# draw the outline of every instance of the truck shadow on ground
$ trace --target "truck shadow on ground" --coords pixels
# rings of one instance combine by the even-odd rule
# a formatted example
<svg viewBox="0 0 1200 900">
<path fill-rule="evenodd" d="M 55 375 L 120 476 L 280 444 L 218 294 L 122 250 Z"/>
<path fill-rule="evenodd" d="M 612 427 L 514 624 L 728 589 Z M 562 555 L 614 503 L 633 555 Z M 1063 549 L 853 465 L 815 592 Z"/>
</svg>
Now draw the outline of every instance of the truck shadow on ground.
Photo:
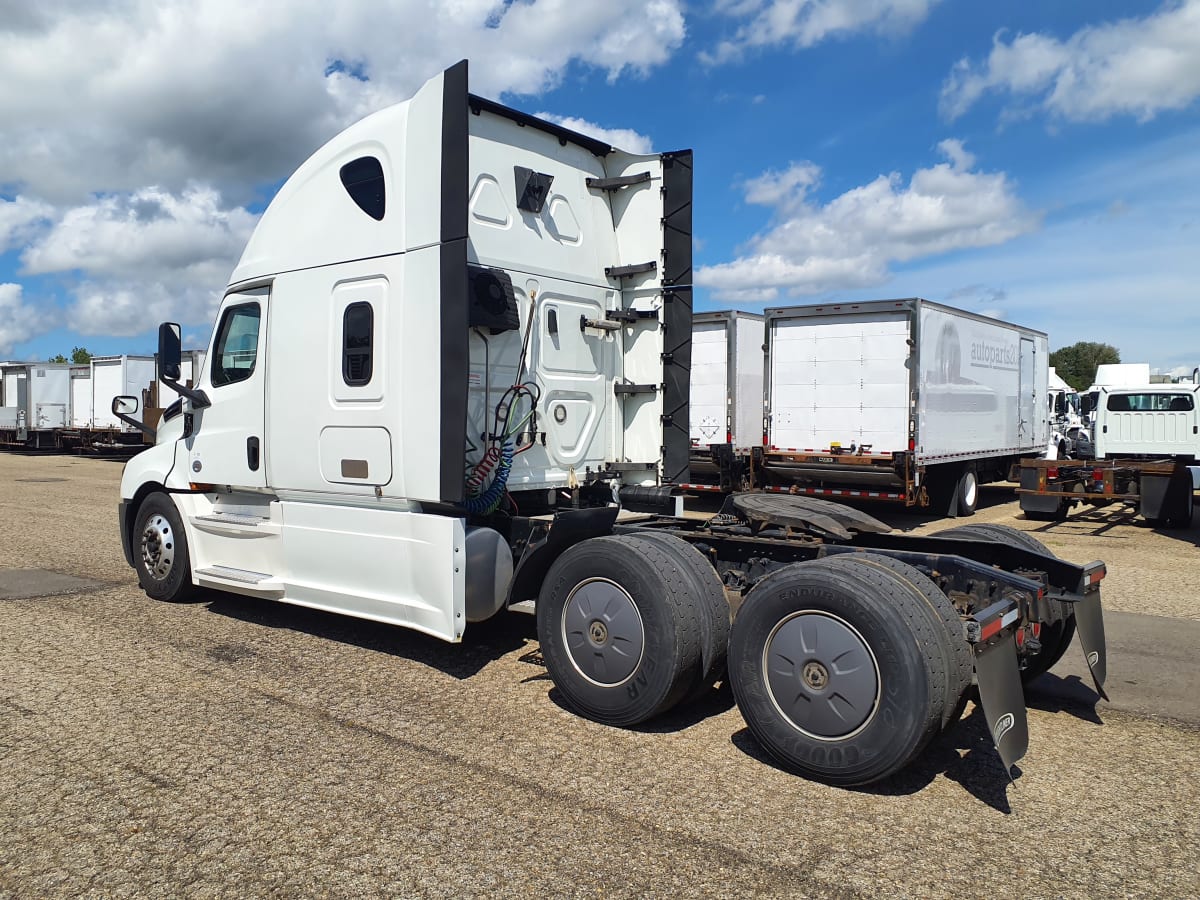
<svg viewBox="0 0 1200 900">
<path fill-rule="evenodd" d="M 1054 713 L 1066 713 L 1084 721 L 1100 725 L 1104 724 L 1096 707 L 1101 699 L 1094 689 L 1076 675 L 1070 675 L 1065 678 L 1049 673 L 1045 673 L 1032 680 L 1026 687 L 1025 692 L 1027 706 L 1038 711 Z"/>
<path fill-rule="evenodd" d="M 1008 797 L 1010 782 L 990 737 L 982 711 L 977 705 L 971 712 L 934 739 L 917 758 L 899 772 L 878 782 L 845 790 L 880 796 L 905 796 L 915 794 L 928 787 L 941 774 L 962 786 L 969 794 L 993 809 L 1006 815 L 1012 812 Z M 787 772 L 758 742 L 748 728 L 743 728 L 732 736 L 733 745 L 753 759 Z M 1022 774 L 1019 766 L 1013 766 L 1013 781 L 1018 780 Z"/>
<path fill-rule="evenodd" d="M 1118 527 L 1134 528 L 1140 531 L 1150 531 L 1200 547 L 1200 532 L 1197 528 L 1195 514 L 1190 525 L 1182 528 L 1170 528 L 1153 524 L 1140 517 L 1136 510 L 1126 507 L 1078 507 L 1071 510 L 1067 517 L 1059 520 L 1041 523 L 1035 528 L 1030 529 L 1032 533 L 1042 533 L 1097 537 L 1125 537 L 1125 535 L 1110 535 L 1109 532 Z"/>
<path fill-rule="evenodd" d="M 200 598 L 210 612 L 262 627 L 288 630 L 414 661 L 460 680 L 473 677 L 489 664 L 536 641 L 535 621 L 533 616 L 514 613 L 501 614 L 491 620 L 468 627 L 460 644 L 453 647 L 436 638 L 396 626 L 353 618 L 334 613 L 277 603 L 265 604 L 255 599 L 214 592 L 203 592 Z"/>
</svg>

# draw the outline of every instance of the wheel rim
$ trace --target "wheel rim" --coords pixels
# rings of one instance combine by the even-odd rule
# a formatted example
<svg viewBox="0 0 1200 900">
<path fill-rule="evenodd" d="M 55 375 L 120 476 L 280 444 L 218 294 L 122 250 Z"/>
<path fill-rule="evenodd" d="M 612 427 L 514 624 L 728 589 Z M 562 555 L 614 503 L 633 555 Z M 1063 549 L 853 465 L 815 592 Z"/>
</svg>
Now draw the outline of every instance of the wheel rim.
<svg viewBox="0 0 1200 900">
<path fill-rule="evenodd" d="M 143 563 L 148 573 L 157 580 L 166 580 L 171 573 L 175 557 L 175 544 L 172 527 L 165 517 L 160 514 L 155 514 L 144 523 L 141 538 L 141 550 Z"/>
<path fill-rule="evenodd" d="M 565 603 L 561 622 L 563 644 L 574 668 L 585 680 L 602 687 L 616 687 L 630 679 L 641 661 L 645 643 L 644 627 L 640 613 L 630 594 L 611 580 L 597 578 L 583 581 L 572 590 Z"/>
<path fill-rule="evenodd" d="M 768 694 L 782 717 L 801 733 L 819 740 L 841 740 L 856 734 L 869 724 L 878 708 L 880 681 L 877 661 L 869 646 L 856 629 L 844 620 L 824 612 L 802 611 L 790 615 L 777 624 L 765 643 L 762 662 Z"/>
<path fill-rule="evenodd" d="M 969 471 L 964 474 L 962 488 L 962 502 L 966 509 L 973 509 L 977 501 L 977 479 L 975 473 Z"/>
</svg>

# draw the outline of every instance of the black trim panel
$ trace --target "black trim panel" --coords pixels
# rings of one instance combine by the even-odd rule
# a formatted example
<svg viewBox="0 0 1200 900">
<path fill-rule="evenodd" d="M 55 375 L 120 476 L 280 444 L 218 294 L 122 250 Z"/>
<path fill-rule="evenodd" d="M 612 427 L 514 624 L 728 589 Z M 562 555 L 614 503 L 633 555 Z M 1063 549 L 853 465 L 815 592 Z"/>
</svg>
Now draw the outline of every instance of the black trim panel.
<svg viewBox="0 0 1200 900">
<path fill-rule="evenodd" d="M 469 296 L 467 257 L 468 201 L 468 66 L 465 59 L 444 72 L 441 148 L 440 311 L 441 390 L 439 498 L 444 502 L 453 503 L 463 500 L 463 480 L 468 400 L 469 334 L 468 314 Z"/>
<path fill-rule="evenodd" d="M 664 347 L 663 362 L 663 421 L 662 444 L 663 476 L 666 483 L 685 483 L 690 481 L 690 427 L 689 406 L 693 308 L 692 287 L 692 221 L 693 153 L 687 150 L 663 155 L 663 264 L 662 281 L 664 289 L 663 328 Z"/>
</svg>

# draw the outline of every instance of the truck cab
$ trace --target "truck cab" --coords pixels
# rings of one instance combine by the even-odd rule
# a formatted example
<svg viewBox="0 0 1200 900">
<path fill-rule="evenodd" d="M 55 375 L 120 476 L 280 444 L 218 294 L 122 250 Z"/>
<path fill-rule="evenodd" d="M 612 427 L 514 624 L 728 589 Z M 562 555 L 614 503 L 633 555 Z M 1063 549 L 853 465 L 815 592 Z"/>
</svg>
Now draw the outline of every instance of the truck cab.
<svg viewBox="0 0 1200 900">
<path fill-rule="evenodd" d="M 284 184 L 263 215 L 224 291 L 204 369 L 179 403 L 165 411 L 155 445 L 128 464 L 122 483 L 124 544 L 145 585 L 168 594 L 201 585 L 392 622 L 457 642 L 467 622 L 491 616 L 508 600 L 507 517 L 513 511 L 552 514 L 557 507 L 612 503 L 629 487 L 643 500 L 667 497 L 688 466 L 687 385 L 690 339 L 690 153 L 635 155 L 468 93 L 465 61 L 429 81 L 413 98 L 359 121 L 318 150 Z M 170 566 L 174 531 L 186 536 L 186 570 Z M 168 331 L 161 360 L 178 355 L 177 338 Z M 468 519 L 500 514 L 500 527 Z M 156 494 L 157 513 L 144 505 Z"/>
</svg>

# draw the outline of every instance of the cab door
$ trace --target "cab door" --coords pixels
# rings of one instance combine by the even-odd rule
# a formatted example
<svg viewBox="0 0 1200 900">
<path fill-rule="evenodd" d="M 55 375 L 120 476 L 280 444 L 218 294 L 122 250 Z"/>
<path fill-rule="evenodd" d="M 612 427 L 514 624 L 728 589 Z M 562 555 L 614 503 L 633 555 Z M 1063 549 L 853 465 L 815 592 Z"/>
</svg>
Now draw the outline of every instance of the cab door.
<svg viewBox="0 0 1200 900">
<path fill-rule="evenodd" d="M 211 406 L 195 410 L 191 435 L 185 438 L 187 474 L 188 481 L 251 488 L 266 487 L 265 417 L 266 351 L 269 287 L 229 294 L 223 301 L 200 383 L 211 402 Z"/>
</svg>

